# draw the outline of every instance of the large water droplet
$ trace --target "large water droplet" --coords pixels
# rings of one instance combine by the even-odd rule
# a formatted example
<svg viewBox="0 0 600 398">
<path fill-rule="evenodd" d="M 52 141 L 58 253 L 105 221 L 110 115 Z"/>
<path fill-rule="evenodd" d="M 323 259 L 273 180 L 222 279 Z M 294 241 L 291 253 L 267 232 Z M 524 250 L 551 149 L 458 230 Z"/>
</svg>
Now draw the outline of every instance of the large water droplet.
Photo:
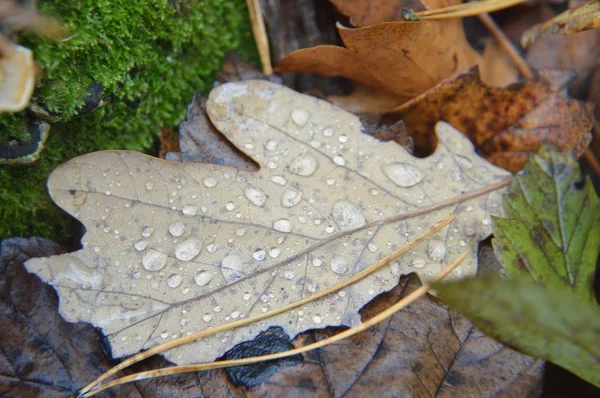
<svg viewBox="0 0 600 398">
<path fill-rule="evenodd" d="M 165 267 L 168 259 L 167 255 L 158 251 L 152 249 L 147 252 L 142 259 L 142 264 L 145 269 L 149 271 L 156 271 L 160 270 Z"/>
<path fill-rule="evenodd" d="M 279 175 L 275 175 L 271 177 L 271 181 L 277 184 L 281 185 L 285 185 L 287 182 L 287 180 L 283 177 Z"/>
<path fill-rule="evenodd" d="M 193 205 L 185 205 L 182 210 L 182 213 L 185 215 L 193 216 L 197 214 L 197 207 Z"/>
<path fill-rule="evenodd" d="M 334 157 L 333 160 L 334 163 L 340 166 L 344 166 L 345 164 L 345 160 L 342 156 L 338 155 Z"/>
<path fill-rule="evenodd" d="M 153 234 L 154 230 L 154 228 L 150 227 L 145 227 L 144 229 L 143 227 L 142 233 L 141 233 L 143 237 L 147 238 L 151 236 Z"/>
<path fill-rule="evenodd" d="M 221 263 L 221 271 L 224 277 L 229 284 L 236 281 L 244 276 L 242 270 L 242 258 L 238 255 L 229 255 L 224 257 Z"/>
<path fill-rule="evenodd" d="M 244 192 L 244 194 L 248 200 L 256 206 L 261 207 L 263 206 L 267 198 L 266 194 L 261 190 L 257 188 L 253 187 L 247 187 Z"/>
<path fill-rule="evenodd" d="M 424 175 L 419 169 L 412 165 L 407 163 L 400 163 L 399 162 L 386 164 L 381 166 L 383 173 L 392 181 L 399 186 L 404 187 L 410 187 L 415 185 L 419 183 L 424 177 Z"/>
<path fill-rule="evenodd" d="M 454 155 L 454 158 L 458 164 L 462 169 L 471 169 L 473 166 L 473 164 L 471 160 L 463 156 L 459 155 Z"/>
<path fill-rule="evenodd" d="M 274 151 L 277 149 L 278 145 L 278 143 L 277 142 L 273 140 L 268 140 L 264 145 L 265 149 L 269 151 Z"/>
<path fill-rule="evenodd" d="M 262 249 L 256 249 L 252 255 L 255 260 L 260 261 L 264 260 L 266 257 L 266 251 Z"/>
<path fill-rule="evenodd" d="M 309 152 L 300 156 L 295 159 L 290 163 L 289 168 L 290 172 L 302 176 L 311 176 L 317 170 L 319 166 L 319 162 L 317 157 L 313 153 Z"/>
<path fill-rule="evenodd" d="M 218 182 L 217 179 L 211 176 L 208 176 L 203 179 L 204 186 L 211 188 L 216 186 Z"/>
<path fill-rule="evenodd" d="M 284 219 L 278 219 L 280 220 L 276 220 L 273 224 L 273 228 L 277 231 L 285 233 L 288 233 L 292 231 L 292 224 L 290 220 Z"/>
<path fill-rule="evenodd" d="M 167 285 L 171 288 L 176 288 L 181 285 L 183 279 L 181 275 L 177 274 L 173 274 L 169 276 L 167 280 Z"/>
<path fill-rule="evenodd" d="M 314 315 L 313 318 L 312 317 L 314 323 L 319 324 L 322 322 L 322 317 L 318 315 Z"/>
<path fill-rule="evenodd" d="M 330 266 L 333 271 L 338 274 L 344 274 L 348 269 L 348 264 L 346 259 L 340 256 L 336 255 L 334 255 L 331 260 L 330 262 Z"/>
<path fill-rule="evenodd" d="M 411 266 L 419 269 L 423 268 L 427 265 L 427 261 L 425 259 L 418 257 L 417 257 L 413 259 L 410 265 Z"/>
<path fill-rule="evenodd" d="M 211 280 L 212 278 L 212 274 L 206 271 L 201 271 L 194 277 L 195 283 L 199 286 L 204 286 L 208 284 Z"/>
<path fill-rule="evenodd" d="M 134 248 L 139 251 L 142 251 L 146 249 L 148 245 L 148 242 L 145 240 L 139 240 L 141 241 L 137 241 L 134 245 Z"/>
<path fill-rule="evenodd" d="M 430 239 L 428 245 L 427 253 L 430 259 L 435 262 L 441 262 L 444 258 L 446 254 L 446 245 L 441 241 L 437 239 Z"/>
<path fill-rule="evenodd" d="M 234 210 L 236 207 L 236 205 L 232 202 L 228 202 L 225 207 L 226 207 L 227 210 L 230 211 Z"/>
<path fill-rule="evenodd" d="M 378 248 L 376 244 L 373 242 L 369 242 L 367 245 L 367 250 L 368 248 L 369 252 L 373 253 L 377 252 Z"/>
<path fill-rule="evenodd" d="M 196 257 L 200 252 L 203 246 L 202 241 L 196 238 L 192 238 L 186 240 L 178 245 L 175 250 L 175 257 L 182 261 L 190 261 Z"/>
<path fill-rule="evenodd" d="M 358 228 L 366 224 L 366 221 L 362 209 L 357 205 L 348 201 L 337 201 L 333 207 L 332 214 L 333 218 L 342 231 Z"/>
<path fill-rule="evenodd" d="M 395 276 L 399 276 L 401 271 L 401 267 L 399 262 L 397 261 L 393 261 L 389 263 L 389 267 L 391 274 Z"/>
<path fill-rule="evenodd" d="M 301 201 L 302 197 L 302 193 L 297 191 L 291 190 L 286 190 L 282 195 L 281 202 L 282 206 L 287 208 L 292 207 L 296 205 Z"/>
<path fill-rule="evenodd" d="M 295 279 L 294 278 L 295 275 L 293 271 L 289 270 L 284 272 L 284 277 L 289 280 Z"/>
<path fill-rule="evenodd" d="M 181 236 L 184 233 L 185 229 L 185 225 L 181 222 L 174 222 L 169 225 L 169 233 L 174 236 L 177 237 Z"/>
<path fill-rule="evenodd" d="M 148 190 L 152 190 L 154 186 L 152 182 L 151 181 L 147 181 L 145 184 L 146 189 Z"/>
<path fill-rule="evenodd" d="M 291 111 L 291 118 L 295 124 L 301 127 L 305 125 L 307 122 L 309 118 L 309 114 L 306 110 L 298 108 Z"/>
</svg>

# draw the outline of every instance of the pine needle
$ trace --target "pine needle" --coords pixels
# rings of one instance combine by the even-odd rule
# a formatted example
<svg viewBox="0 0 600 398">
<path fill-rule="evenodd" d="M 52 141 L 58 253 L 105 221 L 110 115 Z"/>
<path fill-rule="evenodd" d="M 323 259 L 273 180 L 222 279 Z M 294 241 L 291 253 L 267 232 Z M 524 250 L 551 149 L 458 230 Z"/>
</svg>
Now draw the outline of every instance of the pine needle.
<svg viewBox="0 0 600 398">
<path fill-rule="evenodd" d="M 417 18 L 423 20 L 434 20 L 456 18 L 461 18 L 471 16 L 475 16 L 479 14 L 493 12 L 514 6 L 526 1 L 524 0 L 487 0 L 485 1 L 476 1 L 453 6 L 419 12 L 413 13 Z"/>
</svg>

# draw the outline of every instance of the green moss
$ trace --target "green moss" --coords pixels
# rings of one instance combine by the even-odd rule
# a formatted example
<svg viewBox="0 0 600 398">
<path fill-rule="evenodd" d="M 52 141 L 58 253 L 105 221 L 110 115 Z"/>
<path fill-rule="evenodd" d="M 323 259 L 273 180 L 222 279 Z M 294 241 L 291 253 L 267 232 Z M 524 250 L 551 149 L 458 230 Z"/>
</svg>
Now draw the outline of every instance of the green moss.
<svg viewBox="0 0 600 398">
<path fill-rule="evenodd" d="M 24 44 L 34 50 L 36 62 L 44 72 L 43 84 L 36 93 L 36 100 L 52 113 L 52 131 L 46 148 L 36 165 L 25 168 L 0 168 L 0 237 L 15 236 L 41 236 L 63 241 L 69 238 L 72 221 L 53 204 L 46 191 L 45 182 L 48 175 L 57 165 L 77 155 L 101 149 L 130 149 L 150 152 L 156 145 L 159 127 L 164 126 L 174 128 L 184 119 L 187 107 L 195 91 L 207 92 L 226 52 L 236 48 L 247 59 L 257 62 L 244 0 L 129 0 L 87 0 L 79 1 L 61 0 L 41 2 L 41 9 L 47 14 L 56 16 L 65 22 L 73 34 L 69 39 L 57 44 L 47 42 L 35 37 L 24 37 Z M 104 87 L 102 98 L 109 101 L 106 106 L 88 115 L 77 116 L 81 111 L 88 88 L 93 83 L 99 83 Z M 11 128 L 0 128 L 0 140 L 16 133 Z M 13 126 L 16 120 L 1 116 L 0 126 Z"/>
<path fill-rule="evenodd" d="M 8 114 L 0 116 L 0 142 L 9 137 L 17 138 L 18 139 L 27 140 L 29 136 L 26 131 L 26 123 L 22 116 L 22 113 L 16 114 Z"/>
</svg>

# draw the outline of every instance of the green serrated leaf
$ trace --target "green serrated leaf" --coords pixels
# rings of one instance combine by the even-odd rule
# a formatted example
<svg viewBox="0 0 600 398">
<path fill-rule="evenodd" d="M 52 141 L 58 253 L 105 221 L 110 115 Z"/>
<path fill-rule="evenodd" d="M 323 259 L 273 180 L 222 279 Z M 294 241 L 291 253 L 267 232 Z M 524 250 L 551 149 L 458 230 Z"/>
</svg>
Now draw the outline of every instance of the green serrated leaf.
<svg viewBox="0 0 600 398">
<path fill-rule="evenodd" d="M 573 290 L 578 297 L 590 302 L 595 301 L 592 288 L 592 282 L 598 254 L 600 250 L 600 202 L 589 179 L 582 180 L 577 162 L 571 154 L 562 153 L 551 144 L 544 144 L 538 153 L 531 156 L 524 170 L 515 176 L 504 199 L 507 218 L 493 218 L 494 248 L 496 254 L 509 276 L 527 274 L 535 281 L 549 287 L 567 287 Z"/>
<path fill-rule="evenodd" d="M 438 283 L 433 286 L 443 301 L 451 307 L 465 314 L 477 327 L 490 336 L 524 353 L 548 360 L 567 369 L 600 388 L 600 308 L 594 304 L 581 301 L 570 291 L 563 288 L 557 289 L 548 289 L 525 277 L 511 278 L 507 279 L 496 275 L 464 279 L 456 282 Z"/>
</svg>

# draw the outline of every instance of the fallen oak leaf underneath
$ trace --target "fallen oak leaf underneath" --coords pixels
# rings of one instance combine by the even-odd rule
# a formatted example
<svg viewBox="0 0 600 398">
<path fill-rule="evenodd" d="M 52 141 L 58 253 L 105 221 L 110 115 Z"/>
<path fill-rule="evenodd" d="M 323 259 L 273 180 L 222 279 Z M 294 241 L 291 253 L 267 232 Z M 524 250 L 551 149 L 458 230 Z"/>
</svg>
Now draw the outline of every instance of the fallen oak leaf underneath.
<svg viewBox="0 0 600 398">
<path fill-rule="evenodd" d="M 313 384 L 324 389 L 329 397 L 352 396 L 395 396 L 420 397 L 424 396 L 457 397 L 469 396 L 474 390 L 481 396 L 536 396 L 540 393 L 545 361 L 526 356 L 501 345 L 477 330 L 465 317 L 441 304 L 437 298 L 427 295 L 385 321 L 365 332 L 328 346 L 306 356 L 306 362 L 313 366 L 303 372 L 304 366 L 281 368 L 257 394 L 269 392 L 279 384 L 297 386 L 302 389 L 304 379 L 313 380 Z M 402 297 L 420 286 L 414 277 L 403 277 L 397 289 L 381 295 L 361 310 L 362 319 L 368 319 L 396 302 Z M 326 329 L 307 333 L 303 345 L 331 336 L 335 331 Z"/>
<path fill-rule="evenodd" d="M 294 302 L 351 277 L 366 266 L 386 256 L 420 230 L 453 213 L 459 213 L 460 222 L 454 222 L 444 237 L 419 246 L 399 261 L 348 288 L 347 294 L 307 304 L 302 312 L 283 313 L 269 321 L 240 328 L 163 354 L 178 364 L 216 358 L 238 342 L 247 341 L 272 325 L 281 325 L 291 336 L 309 328 L 359 322 L 357 310 L 379 292 L 394 287 L 400 274 L 417 270 L 425 280 L 463 247 L 472 247 L 471 255 L 457 273 L 475 273 L 477 243 L 490 232 L 489 214 L 499 208 L 499 196 L 509 174 L 477 157 L 467 139 L 443 122 L 437 126 L 442 144 L 429 159 L 416 159 L 394 143 L 380 143 L 360 133 L 359 119 L 327 103 L 264 81 L 228 83 L 212 91 L 207 107 L 213 124 L 262 166 L 256 173 L 215 165 L 186 163 L 176 164 L 125 151 L 98 152 L 74 159 L 56 169 L 49 181 L 50 193 L 59 205 L 82 220 L 87 228 L 82 250 L 67 255 L 28 261 L 27 268 L 52 284 L 63 297 L 60 310 L 67 319 L 89 319 L 101 327 L 110 340 L 114 356 L 122 356 L 155 346 L 164 340 L 250 316 Z M 460 175 L 460 182 L 450 177 Z"/>
<path fill-rule="evenodd" d="M 572 151 L 577 156 L 581 155 L 591 140 L 590 131 L 593 125 L 593 105 L 570 98 L 566 92 L 566 85 L 573 75 L 565 71 L 538 71 L 536 78 L 504 88 L 486 86 L 480 79 L 477 68 L 473 68 L 444 81 L 425 93 L 395 109 L 393 120 L 400 119 L 405 122 L 418 148 L 431 150 L 436 145 L 430 133 L 431 127 L 439 120 L 444 120 L 465 133 L 484 156 L 493 163 L 514 172 L 520 170 L 526 162 L 528 152 L 536 151 L 543 140 L 548 140 L 564 151 Z"/>
<path fill-rule="evenodd" d="M 206 112 L 206 107 L 207 97 L 200 93 L 196 93 L 193 98 L 191 103 L 188 108 L 186 120 L 180 123 L 179 130 L 179 145 L 181 152 L 168 152 L 166 155 L 166 160 L 178 162 L 194 162 L 201 161 L 205 163 L 219 164 L 247 170 L 257 170 L 257 165 L 236 147 L 231 144 L 215 127 L 209 118 Z"/>
</svg>

